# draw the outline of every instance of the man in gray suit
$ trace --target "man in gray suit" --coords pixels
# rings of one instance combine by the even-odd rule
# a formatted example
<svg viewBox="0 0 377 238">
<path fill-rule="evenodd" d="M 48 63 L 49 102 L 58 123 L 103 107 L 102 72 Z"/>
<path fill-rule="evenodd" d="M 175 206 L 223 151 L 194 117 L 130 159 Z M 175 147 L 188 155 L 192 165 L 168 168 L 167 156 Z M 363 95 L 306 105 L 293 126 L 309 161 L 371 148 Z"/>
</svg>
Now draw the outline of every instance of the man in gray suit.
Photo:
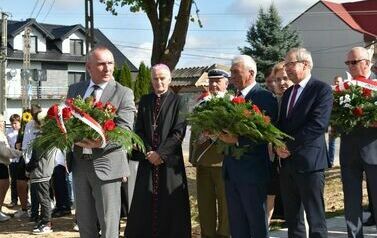
<svg viewBox="0 0 377 238">
<path fill-rule="evenodd" d="M 101 141 L 85 139 L 75 144 L 72 155 L 66 160 L 73 173 L 74 190 L 76 205 L 76 216 L 80 232 L 80 237 L 85 238 L 91 238 L 98 237 L 97 221 L 99 221 L 102 238 L 115 238 L 119 237 L 119 226 L 121 199 L 120 195 L 122 178 L 129 176 L 129 170 L 127 161 L 126 152 L 120 146 L 110 142 L 103 147 Z M 121 127 L 131 129 L 133 125 L 135 112 L 134 97 L 132 90 L 121 85 L 113 80 L 114 60 L 112 53 L 106 47 L 97 47 L 89 53 L 87 60 L 86 67 L 91 77 L 90 81 L 85 81 L 74 84 L 69 87 L 67 98 L 72 98 L 80 95 L 83 98 L 93 96 L 95 100 L 104 103 L 109 102 L 117 108 L 116 124 Z"/>
<path fill-rule="evenodd" d="M 362 186 L 363 172 L 365 171 L 366 176 L 369 187 L 369 198 L 372 203 L 377 205 L 377 126 L 367 128 L 360 125 L 356 127 L 348 134 L 341 134 L 340 155 L 340 160 L 344 197 L 345 216 L 347 228 L 348 237 L 355 237 L 359 238 L 363 237 L 362 222 Z M 371 66 L 370 58 L 367 49 L 360 47 L 354 47 L 347 55 L 345 63 L 348 67 L 350 73 L 353 78 L 361 76 L 367 79 L 374 79 L 376 78 L 370 70 Z M 377 208 L 375 205 L 372 213 L 377 217 Z"/>
</svg>

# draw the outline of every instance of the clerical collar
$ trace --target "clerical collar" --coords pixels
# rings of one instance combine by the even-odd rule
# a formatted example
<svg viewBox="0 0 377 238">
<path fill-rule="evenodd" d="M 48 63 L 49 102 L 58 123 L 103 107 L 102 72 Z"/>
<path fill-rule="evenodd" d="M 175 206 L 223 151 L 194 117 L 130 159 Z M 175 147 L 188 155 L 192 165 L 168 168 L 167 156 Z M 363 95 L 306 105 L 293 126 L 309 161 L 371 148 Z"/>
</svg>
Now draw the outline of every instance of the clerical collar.
<svg viewBox="0 0 377 238">
<path fill-rule="evenodd" d="M 156 97 L 158 97 L 162 98 L 166 96 L 169 92 L 169 90 L 167 90 L 167 91 L 163 93 L 158 95 L 159 94 L 154 93 Z"/>
</svg>

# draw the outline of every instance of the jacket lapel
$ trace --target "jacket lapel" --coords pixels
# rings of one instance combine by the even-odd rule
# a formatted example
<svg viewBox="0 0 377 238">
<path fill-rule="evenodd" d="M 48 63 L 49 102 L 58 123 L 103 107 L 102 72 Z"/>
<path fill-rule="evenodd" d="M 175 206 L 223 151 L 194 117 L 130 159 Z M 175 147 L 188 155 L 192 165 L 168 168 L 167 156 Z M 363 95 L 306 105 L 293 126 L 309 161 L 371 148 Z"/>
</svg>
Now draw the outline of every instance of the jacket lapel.
<svg viewBox="0 0 377 238">
<path fill-rule="evenodd" d="M 80 97 L 81 95 L 81 98 L 84 98 L 85 93 L 90 83 L 90 80 L 86 80 L 85 83 L 79 84 L 78 85 L 77 93 Z"/>
<path fill-rule="evenodd" d="M 311 85 L 312 87 L 313 78 L 310 78 L 305 87 L 301 93 L 294 106 L 292 109 L 292 111 L 291 115 L 295 113 L 295 111 L 299 111 L 297 109 L 300 105 L 304 99 L 310 91 Z"/>
<path fill-rule="evenodd" d="M 101 102 L 104 103 L 108 102 L 115 94 L 116 88 L 116 82 L 113 80 L 111 80 L 104 89 L 100 99 Z"/>
<path fill-rule="evenodd" d="M 252 100 L 254 93 L 259 90 L 259 86 L 260 87 L 258 83 L 256 83 L 256 84 L 248 93 L 245 97 L 246 100 Z"/>
</svg>

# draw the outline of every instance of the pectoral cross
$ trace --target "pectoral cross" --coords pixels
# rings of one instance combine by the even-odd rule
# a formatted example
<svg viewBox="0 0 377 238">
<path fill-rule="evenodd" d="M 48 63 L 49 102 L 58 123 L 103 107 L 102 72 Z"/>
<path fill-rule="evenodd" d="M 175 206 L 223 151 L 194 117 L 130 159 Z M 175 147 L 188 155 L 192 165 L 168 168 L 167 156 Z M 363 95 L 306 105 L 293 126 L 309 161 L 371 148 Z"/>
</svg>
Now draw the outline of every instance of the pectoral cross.
<svg viewBox="0 0 377 238">
<path fill-rule="evenodd" d="M 155 122 L 152 126 L 153 128 L 154 133 L 155 132 L 158 126 Z"/>
</svg>

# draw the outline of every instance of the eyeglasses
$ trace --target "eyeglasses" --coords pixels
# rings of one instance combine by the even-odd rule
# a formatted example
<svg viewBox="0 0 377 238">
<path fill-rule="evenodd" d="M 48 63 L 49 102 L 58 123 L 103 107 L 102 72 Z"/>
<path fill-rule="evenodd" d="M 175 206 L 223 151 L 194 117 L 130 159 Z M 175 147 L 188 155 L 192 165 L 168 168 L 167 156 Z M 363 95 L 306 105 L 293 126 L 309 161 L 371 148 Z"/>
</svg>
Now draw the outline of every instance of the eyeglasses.
<svg viewBox="0 0 377 238">
<path fill-rule="evenodd" d="M 291 67 L 295 65 L 297 64 L 295 63 L 301 63 L 304 61 L 290 61 L 292 62 L 288 62 L 284 64 L 284 67 Z"/>
<path fill-rule="evenodd" d="M 355 65 L 364 60 L 368 60 L 366 59 L 361 59 L 359 60 L 355 60 L 347 61 L 343 62 L 348 66 L 351 65 Z"/>
</svg>

